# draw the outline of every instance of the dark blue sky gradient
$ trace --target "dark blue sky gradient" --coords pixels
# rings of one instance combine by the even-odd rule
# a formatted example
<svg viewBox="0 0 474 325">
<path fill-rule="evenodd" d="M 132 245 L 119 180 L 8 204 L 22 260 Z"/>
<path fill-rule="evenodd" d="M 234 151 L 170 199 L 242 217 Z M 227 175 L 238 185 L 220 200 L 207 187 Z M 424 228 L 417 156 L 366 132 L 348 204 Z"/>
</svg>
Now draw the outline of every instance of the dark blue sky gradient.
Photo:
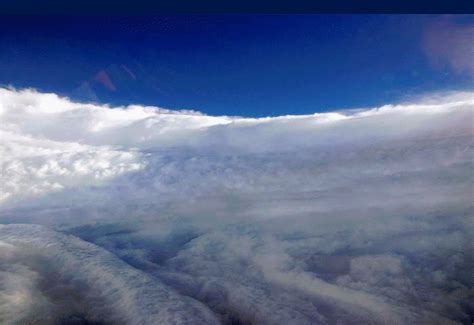
<svg viewBox="0 0 474 325">
<path fill-rule="evenodd" d="M 2 17 L 0 24 L 0 85 L 12 85 L 19 88 L 32 87 L 69 96 L 77 100 L 122 104 L 137 103 L 172 108 L 196 109 L 211 114 L 258 116 L 311 113 L 342 108 L 364 107 L 394 102 L 427 92 L 466 89 L 472 87 L 472 71 L 452 61 L 441 44 L 451 37 L 448 33 L 438 39 L 437 28 L 453 28 L 453 33 L 464 35 L 472 24 L 472 16 L 445 16 L 327 15 L 178 15 L 158 17 L 12 17 Z"/>
</svg>

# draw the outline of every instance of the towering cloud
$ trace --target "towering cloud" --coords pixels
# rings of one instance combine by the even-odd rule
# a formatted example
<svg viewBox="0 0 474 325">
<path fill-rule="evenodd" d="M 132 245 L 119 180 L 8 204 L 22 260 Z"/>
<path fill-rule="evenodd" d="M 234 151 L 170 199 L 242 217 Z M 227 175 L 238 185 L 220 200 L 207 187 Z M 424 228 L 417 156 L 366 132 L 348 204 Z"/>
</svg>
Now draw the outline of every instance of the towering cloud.
<svg viewBox="0 0 474 325">
<path fill-rule="evenodd" d="M 194 323 L 315 324 L 343 324 L 472 323 L 474 315 L 472 270 L 473 200 L 474 94 L 457 92 L 421 98 L 412 102 L 375 108 L 308 115 L 265 118 L 211 117 L 192 111 L 177 111 L 141 106 L 113 107 L 76 103 L 64 98 L 31 90 L 0 89 L 1 174 L 0 281 L 0 323 L 83 321 L 123 322 L 133 324 Z"/>
</svg>

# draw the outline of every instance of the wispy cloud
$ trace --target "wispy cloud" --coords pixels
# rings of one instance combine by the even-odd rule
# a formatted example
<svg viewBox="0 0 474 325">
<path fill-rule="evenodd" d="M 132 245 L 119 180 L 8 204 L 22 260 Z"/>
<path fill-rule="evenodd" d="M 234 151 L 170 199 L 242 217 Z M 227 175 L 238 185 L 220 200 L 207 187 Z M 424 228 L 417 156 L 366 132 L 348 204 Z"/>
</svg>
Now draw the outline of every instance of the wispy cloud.
<svg viewBox="0 0 474 325">
<path fill-rule="evenodd" d="M 474 78 L 474 24 L 470 18 L 471 17 L 455 16 L 446 15 L 432 20 L 426 25 L 423 36 L 423 48 L 431 64 L 438 68 L 447 67 L 460 74 L 466 74 Z M 463 22 L 467 17 L 472 22 Z"/>
</svg>

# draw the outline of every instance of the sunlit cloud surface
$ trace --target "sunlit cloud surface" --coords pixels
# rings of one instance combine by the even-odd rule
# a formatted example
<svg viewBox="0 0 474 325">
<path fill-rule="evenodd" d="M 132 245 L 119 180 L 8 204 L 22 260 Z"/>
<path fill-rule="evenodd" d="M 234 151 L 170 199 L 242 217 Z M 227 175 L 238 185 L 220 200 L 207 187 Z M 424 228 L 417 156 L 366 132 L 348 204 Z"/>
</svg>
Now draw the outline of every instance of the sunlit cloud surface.
<svg viewBox="0 0 474 325">
<path fill-rule="evenodd" d="M 243 117 L 209 116 L 193 111 L 176 111 L 142 106 L 114 107 L 77 103 L 53 94 L 2 88 L 0 94 L 1 215 L 0 238 L 0 322 L 8 324 L 83 322 L 142 324 L 202 324 L 227 323 L 280 324 L 470 324 L 473 320 L 472 238 L 473 234 L 473 144 L 474 94 L 459 92 L 426 96 L 408 103 L 371 108 L 310 115 L 252 119 Z"/>
</svg>

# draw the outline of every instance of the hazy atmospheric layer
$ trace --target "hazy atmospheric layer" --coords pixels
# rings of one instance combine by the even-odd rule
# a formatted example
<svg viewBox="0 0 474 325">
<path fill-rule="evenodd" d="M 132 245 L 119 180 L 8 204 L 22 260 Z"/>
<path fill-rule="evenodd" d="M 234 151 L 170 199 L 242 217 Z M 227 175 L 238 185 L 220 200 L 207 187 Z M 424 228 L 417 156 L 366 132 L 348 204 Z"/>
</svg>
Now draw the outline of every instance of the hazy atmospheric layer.
<svg viewBox="0 0 474 325">
<path fill-rule="evenodd" d="M 1 174 L 0 255 L 0 324 L 55 324 L 63 322 L 96 322 L 120 324 L 201 324 L 224 323 L 280 324 L 471 324 L 473 320 L 473 180 L 474 93 L 452 93 L 420 98 L 407 103 L 371 109 L 298 116 L 268 118 L 210 117 L 191 111 L 171 111 L 153 107 L 112 107 L 75 103 L 65 98 L 29 90 L 0 89 Z"/>
</svg>

